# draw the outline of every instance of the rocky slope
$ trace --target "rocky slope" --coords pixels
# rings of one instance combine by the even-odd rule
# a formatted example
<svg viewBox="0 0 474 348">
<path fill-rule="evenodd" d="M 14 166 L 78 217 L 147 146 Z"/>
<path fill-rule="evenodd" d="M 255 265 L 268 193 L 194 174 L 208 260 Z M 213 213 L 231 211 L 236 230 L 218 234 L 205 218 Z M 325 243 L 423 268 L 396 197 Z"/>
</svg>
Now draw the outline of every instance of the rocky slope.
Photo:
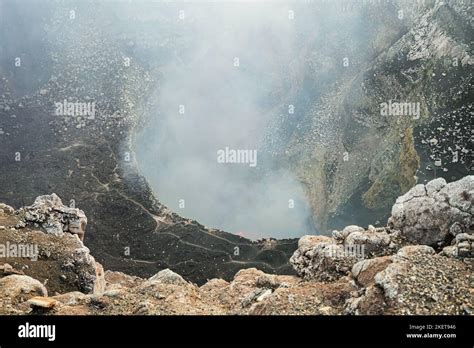
<svg viewBox="0 0 474 348">
<path fill-rule="evenodd" d="M 38 197 L 34 205 L 16 211 L 7 205 L 0 205 L 0 245 L 38 245 L 36 259 L 7 255 L 0 267 L 0 314 L 18 314 L 33 313 L 55 315 L 117 314 L 121 315 L 222 314 L 292 315 L 385 314 L 453 314 L 472 315 L 474 310 L 474 232 L 472 218 L 474 211 L 474 175 L 448 184 L 440 179 L 413 188 L 396 202 L 392 209 L 392 216 L 388 225 L 381 228 L 349 226 L 340 231 L 333 231 L 332 236 L 304 236 L 290 260 L 298 276 L 267 274 L 254 268 L 241 269 L 230 281 L 214 278 L 199 287 L 168 268 L 148 278 L 141 278 L 114 271 L 103 271 L 76 234 L 68 229 L 71 216 L 82 215 L 78 208 L 61 213 L 64 209 L 56 195 Z M 448 203 L 448 208 L 441 208 L 433 219 L 433 209 Z M 50 223 L 62 228 L 64 232 L 49 229 Z M 411 218 L 417 215 L 417 223 L 413 224 Z M 435 201 L 425 206 L 427 199 Z"/>
</svg>

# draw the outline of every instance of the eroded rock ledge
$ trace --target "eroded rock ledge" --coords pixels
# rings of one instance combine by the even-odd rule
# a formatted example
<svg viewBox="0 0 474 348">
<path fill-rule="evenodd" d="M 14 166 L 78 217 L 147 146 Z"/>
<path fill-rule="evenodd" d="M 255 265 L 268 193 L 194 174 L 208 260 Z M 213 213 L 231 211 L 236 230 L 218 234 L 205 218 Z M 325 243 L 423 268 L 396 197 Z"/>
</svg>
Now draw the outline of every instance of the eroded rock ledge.
<svg viewBox="0 0 474 348">
<path fill-rule="evenodd" d="M 253 268 L 240 270 L 231 282 L 214 278 L 199 287 L 167 268 L 147 279 L 110 271 L 104 272 L 74 231 L 69 230 L 67 222 L 72 215 L 76 221 L 78 211 L 63 207 L 59 199 L 52 195 L 39 197 L 32 207 L 41 212 L 36 222 L 29 219 L 30 224 L 25 224 L 25 211 L 31 211 L 31 206 L 17 211 L 7 205 L 0 205 L 0 245 L 34 244 L 38 246 L 37 259 L 13 256 L 4 257 L 0 263 L 0 314 L 15 314 L 34 313 L 64 315 L 111 314 L 129 315 L 212 314 L 305 314 L 328 315 L 353 314 L 474 314 L 474 278 L 472 270 L 474 257 L 473 216 L 474 176 L 469 176 L 448 185 L 442 178 L 434 180 L 425 185 L 418 185 L 396 201 L 388 225 L 383 228 L 348 226 L 341 231 L 334 231 L 331 236 L 306 236 L 299 239 L 298 247 L 290 261 L 298 275 L 270 275 Z M 53 221 L 54 230 L 41 225 L 46 221 Z"/>
</svg>

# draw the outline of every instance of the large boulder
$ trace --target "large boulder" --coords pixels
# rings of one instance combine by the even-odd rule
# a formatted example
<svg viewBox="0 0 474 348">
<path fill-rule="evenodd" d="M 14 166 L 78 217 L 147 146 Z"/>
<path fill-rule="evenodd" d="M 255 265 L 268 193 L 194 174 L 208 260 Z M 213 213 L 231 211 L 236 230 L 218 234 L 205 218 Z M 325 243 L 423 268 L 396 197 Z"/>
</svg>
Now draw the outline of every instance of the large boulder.
<svg viewBox="0 0 474 348">
<path fill-rule="evenodd" d="M 0 255 L 4 258 L 0 270 L 0 277 L 12 274 L 23 274 L 33 277 L 43 283 L 51 294 L 73 291 L 80 291 L 84 293 L 101 293 L 105 287 L 104 269 L 90 254 L 89 250 L 78 237 L 85 227 L 87 220 L 81 209 L 64 207 L 57 195 L 38 196 L 33 205 L 14 211 L 9 207 L 5 205 L 0 206 Z M 83 226 L 78 231 L 73 228 L 74 222 L 79 222 L 78 226 Z"/>
<path fill-rule="evenodd" d="M 431 181 L 425 185 L 421 184 L 415 186 L 405 194 L 397 199 L 392 209 L 392 213 L 388 223 L 391 228 L 399 230 L 404 237 L 412 243 L 429 245 L 435 247 L 441 247 L 449 245 L 455 236 L 462 233 L 472 233 L 472 224 L 474 192 L 474 176 L 470 175 L 454 182 L 447 184 L 445 180 L 440 178 Z"/>
<path fill-rule="evenodd" d="M 347 235 L 345 239 L 345 245 L 359 245 L 363 246 L 364 253 L 375 254 L 380 254 L 384 253 L 389 246 L 391 241 L 391 236 L 386 232 L 384 228 L 375 229 L 373 226 L 369 226 L 368 230 L 355 231 Z"/>
<path fill-rule="evenodd" d="M 337 279 L 349 273 L 352 266 L 359 259 L 356 253 L 349 252 L 345 245 L 336 242 L 336 240 L 328 237 L 322 237 L 316 236 L 312 238 L 309 236 L 303 236 L 299 243 L 299 246 L 290 259 L 290 262 L 299 276 L 305 279 L 314 279 L 326 281 Z"/>
<path fill-rule="evenodd" d="M 72 207 L 65 206 L 57 195 L 53 193 L 54 194 L 38 196 L 32 205 L 19 209 L 18 214 L 21 220 L 26 224 L 31 224 L 42 229 L 47 233 L 60 234 L 67 232 L 78 235 L 79 239 L 83 241 L 87 222 L 87 218 L 82 210 Z"/>
<path fill-rule="evenodd" d="M 298 248 L 290 258 L 290 262 L 298 275 L 305 279 L 315 279 L 325 281 L 334 280 L 349 274 L 354 264 L 359 261 L 372 256 L 381 256 L 389 254 L 399 245 L 397 238 L 399 234 L 398 232 L 388 233 L 387 228 L 376 228 L 369 226 L 367 230 L 358 226 L 352 225 L 347 227 L 340 231 L 333 231 L 332 237 L 320 236 L 305 236 L 300 239 L 298 243 Z"/>
<path fill-rule="evenodd" d="M 355 232 L 362 232 L 366 231 L 362 227 L 355 225 L 350 225 L 345 227 L 342 231 L 334 230 L 332 233 L 333 238 L 341 242 L 344 242 L 347 237 L 351 234 Z"/>
</svg>

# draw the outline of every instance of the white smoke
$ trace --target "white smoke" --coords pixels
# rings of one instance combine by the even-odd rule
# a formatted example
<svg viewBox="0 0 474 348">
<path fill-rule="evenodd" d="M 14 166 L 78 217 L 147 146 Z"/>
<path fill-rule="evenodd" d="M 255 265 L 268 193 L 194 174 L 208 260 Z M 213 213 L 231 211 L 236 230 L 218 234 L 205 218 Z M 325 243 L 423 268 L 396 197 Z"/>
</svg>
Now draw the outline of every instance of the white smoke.
<svg viewBox="0 0 474 348">
<path fill-rule="evenodd" d="M 159 69 L 159 87 L 155 96 L 158 107 L 154 112 L 151 123 L 138 135 L 137 156 L 141 170 L 153 188 L 159 200 L 181 215 L 195 219 L 208 226 L 236 233 L 242 232 L 248 238 L 271 237 L 296 237 L 313 232 L 310 213 L 302 186 L 287 170 L 273 169 L 278 167 L 262 149 L 262 139 L 277 113 L 286 112 L 280 101 L 270 97 L 286 83 L 288 68 L 295 60 L 296 33 L 288 5 L 261 3 L 226 3 L 183 7 L 184 20 L 174 22 L 174 31 L 183 32 L 183 47 L 179 47 L 182 41 L 173 42 L 173 58 Z M 217 151 L 228 147 L 234 149 L 253 149 L 259 154 L 256 168 L 243 164 L 217 164 Z"/>
</svg>

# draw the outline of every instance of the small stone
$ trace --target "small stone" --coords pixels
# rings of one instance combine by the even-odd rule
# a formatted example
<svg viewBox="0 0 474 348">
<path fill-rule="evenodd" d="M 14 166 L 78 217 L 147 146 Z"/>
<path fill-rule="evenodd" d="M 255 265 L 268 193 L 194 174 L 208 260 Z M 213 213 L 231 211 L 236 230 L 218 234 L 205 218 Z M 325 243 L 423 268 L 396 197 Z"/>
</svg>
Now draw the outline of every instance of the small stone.
<svg viewBox="0 0 474 348">
<path fill-rule="evenodd" d="M 272 294 L 272 290 L 271 289 L 267 289 L 267 290 L 262 293 L 262 294 L 257 297 L 256 301 L 259 302 L 263 301 L 266 298 Z"/>
<path fill-rule="evenodd" d="M 59 303 L 60 302 L 52 298 L 46 297 L 34 297 L 30 299 L 26 302 L 32 307 L 36 307 L 46 309 L 52 309 L 58 305 Z"/>
<path fill-rule="evenodd" d="M 180 275 L 174 272 L 169 269 L 164 269 L 148 279 L 148 281 L 153 282 L 157 282 L 167 284 L 183 285 L 188 283 L 180 276 Z"/>
</svg>

